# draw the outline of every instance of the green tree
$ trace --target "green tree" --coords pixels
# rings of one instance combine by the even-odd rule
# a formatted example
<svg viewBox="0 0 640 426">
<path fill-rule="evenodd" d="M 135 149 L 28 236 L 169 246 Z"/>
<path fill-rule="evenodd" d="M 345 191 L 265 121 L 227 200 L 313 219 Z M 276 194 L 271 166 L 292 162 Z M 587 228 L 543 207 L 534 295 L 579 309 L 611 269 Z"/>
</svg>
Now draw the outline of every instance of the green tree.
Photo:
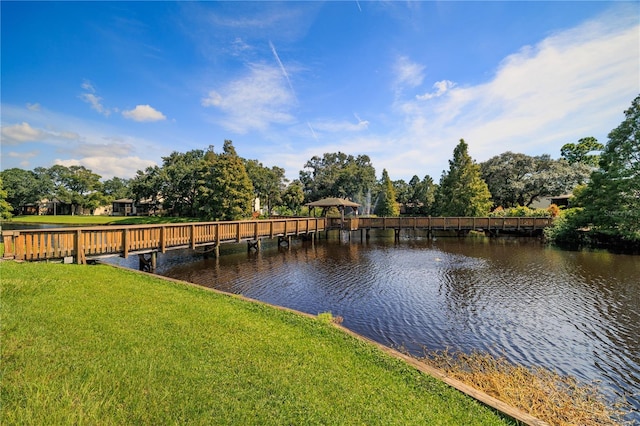
<svg viewBox="0 0 640 426">
<path fill-rule="evenodd" d="M 392 182 L 390 179 L 386 169 L 383 169 L 382 176 L 380 183 L 380 187 L 374 212 L 376 215 L 384 217 L 392 217 L 399 216 L 400 210 L 397 202 L 396 201 L 396 193 Z"/>
<path fill-rule="evenodd" d="M 406 206 L 409 202 L 412 194 L 412 190 L 411 186 L 402 179 L 392 181 L 393 188 L 396 194 L 396 201 L 402 205 Z"/>
<path fill-rule="evenodd" d="M 449 171 L 443 173 L 436 196 L 437 212 L 443 216 L 482 216 L 488 213 L 492 205 L 490 192 L 480 173 L 480 166 L 468 155 L 468 146 L 462 138 L 454 150 L 453 159 L 449 161 Z"/>
<path fill-rule="evenodd" d="M 111 201 L 119 199 L 124 199 L 132 197 L 130 189 L 131 181 L 130 179 L 125 179 L 117 177 L 112 178 L 104 181 L 102 187 L 103 194 Z"/>
<path fill-rule="evenodd" d="M 55 194 L 59 200 L 72 206 L 71 213 L 74 214 L 78 212 L 79 208 L 84 208 L 91 209 L 96 207 L 96 200 L 99 198 L 93 193 L 102 191 L 101 176 L 82 166 L 75 165 L 67 167 L 62 165 L 53 165 L 47 172 L 54 184 Z"/>
<path fill-rule="evenodd" d="M 251 216 L 254 197 L 254 189 L 245 167 L 243 159 L 238 156 L 231 140 L 225 140 L 222 153 L 215 156 L 206 176 L 204 185 L 206 189 L 204 193 L 206 201 L 202 208 L 205 217 L 212 220 L 238 220 Z"/>
<path fill-rule="evenodd" d="M 185 153 L 174 152 L 163 159 L 162 173 L 158 176 L 165 180 L 162 186 L 163 207 L 171 214 L 188 217 L 197 217 L 199 213 L 199 206 L 204 202 L 202 197 L 204 189 L 205 177 L 208 168 L 211 164 L 203 150 L 192 150 Z"/>
<path fill-rule="evenodd" d="M 248 175 L 253 185 L 256 197 L 260 199 L 262 205 L 266 205 L 267 215 L 269 215 L 274 206 L 279 205 L 282 201 L 282 196 L 286 186 L 285 169 L 275 166 L 269 168 L 264 166 L 257 160 L 246 160 L 245 165 Z"/>
<path fill-rule="evenodd" d="M 151 213 L 156 213 L 161 207 L 161 202 L 166 184 L 167 179 L 162 169 L 158 166 L 149 166 L 144 171 L 138 170 L 135 177 L 131 180 L 130 187 L 131 193 L 135 201 L 144 201 L 150 204 Z"/>
<path fill-rule="evenodd" d="M 374 189 L 376 183 L 375 170 L 368 156 L 360 155 L 356 157 L 339 152 L 337 153 L 325 153 L 322 158 L 315 156 L 305 164 L 304 169 L 299 173 L 307 201 L 315 201 L 327 197 L 349 198 L 363 205 L 367 195 Z"/>
<path fill-rule="evenodd" d="M 47 177 L 43 180 L 44 175 L 31 171 L 15 168 L 0 171 L 0 177 L 3 181 L 4 189 L 6 192 L 6 200 L 11 206 L 13 211 L 19 214 L 21 210 L 25 205 L 32 204 L 36 204 L 49 195 L 48 193 L 52 188 L 50 181 Z"/>
<path fill-rule="evenodd" d="M 4 190 L 3 183 L 1 175 L 0 176 L 0 218 L 5 220 L 8 219 L 12 216 L 12 212 L 13 208 L 7 201 L 7 191 Z"/>
<path fill-rule="evenodd" d="M 292 214 L 296 215 L 300 214 L 300 208 L 304 200 L 304 194 L 300 180 L 295 180 L 289 184 L 283 193 L 282 197 L 282 201 L 285 207 L 290 210 Z"/>
<path fill-rule="evenodd" d="M 599 158 L 600 158 L 598 154 L 593 154 L 593 152 L 604 150 L 604 145 L 598 142 L 596 138 L 592 137 L 587 137 L 579 140 L 577 144 L 572 143 L 568 143 L 562 146 L 561 151 L 561 157 L 567 160 L 569 164 L 581 163 L 594 168 L 598 167 Z"/>
<path fill-rule="evenodd" d="M 583 216 L 585 221 L 591 225 L 593 233 L 608 235 L 630 241 L 640 242 L 640 95 L 634 99 L 630 108 L 625 111 L 625 120 L 616 128 L 611 131 L 608 136 L 609 140 L 601 155 L 598 169 L 592 173 L 590 182 L 580 196 L 580 201 L 584 207 Z"/>
<path fill-rule="evenodd" d="M 432 214 L 435 201 L 435 196 L 438 186 L 434 183 L 432 178 L 428 175 L 425 175 L 421 182 L 417 176 L 413 176 L 409 184 L 412 190 L 412 194 L 409 201 L 409 206 L 408 213 L 412 215 L 422 215 L 424 216 Z"/>
<path fill-rule="evenodd" d="M 571 192 L 577 185 L 582 184 L 588 179 L 591 169 L 583 163 L 569 164 L 565 159 L 555 160 L 548 155 L 530 156 L 521 153 L 505 152 L 481 163 L 481 176 L 487 184 L 492 197 L 494 207 L 500 206 L 506 208 L 521 206 L 529 206 L 536 200 L 543 196 L 556 196 Z"/>
</svg>

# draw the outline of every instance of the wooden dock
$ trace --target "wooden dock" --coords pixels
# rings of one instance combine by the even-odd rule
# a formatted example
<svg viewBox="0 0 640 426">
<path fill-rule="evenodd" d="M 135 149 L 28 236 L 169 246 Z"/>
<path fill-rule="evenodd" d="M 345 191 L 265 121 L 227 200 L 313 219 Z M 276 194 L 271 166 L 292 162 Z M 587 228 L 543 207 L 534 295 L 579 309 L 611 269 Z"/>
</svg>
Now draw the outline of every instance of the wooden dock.
<svg viewBox="0 0 640 426">
<path fill-rule="evenodd" d="M 354 230 L 359 229 L 423 229 L 437 231 L 532 231 L 540 230 L 551 225 L 554 218 L 542 217 L 377 217 L 370 218 L 358 218 L 344 219 L 357 222 L 348 226 Z"/>
<path fill-rule="evenodd" d="M 4 258 L 27 261 L 62 259 L 82 264 L 88 260 L 105 257 L 153 254 L 153 263 L 157 252 L 164 253 L 169 250 L 203 248 L 203 251 L 219 253 L 220 244 L 247 242 L 249 248 L 259 249 L 261 238 L 277 238 L 287 245 L 293 236 L 301 236 L 313 239 L 317 233 L 334 229 L 367 232 L 372 229 L 394 229 L 397 237 L 401 229 L 422 229 L 428 231 L 457 231 L 461 233 L 473 230 L 494 233 L 503 231 L 536 232 L 550 225 L 554 219 L 548 218 L 518 217 L 501 218 L 479 217 L 386 217 L 364 218 L 358 217 L 336 218 L 304 218 L 186 223 L 147 225 L 124 225 L 11 230 L 2 232 L 5 249 Z M 141 256 L 141 268 L 144 260 Z"/>
<path fill-rule="evenodd" d="M 313 234 L 326 229 L 326 218 L 288 218 L 269 220 L 209 222 L 151 225 L 126 225 L 54 228 L 5 231 L 2 233 L 5 246 L 4 258 L 28 261 L 73 258 L 76 263 L 86 263 L 87 259 L 115 256 L 127 257 L 134 254 L 144 254 L 158 252 L 164 253 L 168 250 L 206 248 L 217 250 L 222 243 L 238 243 L 244 241 L 258 241 L 262 238 L 274 238 Z"/>
</svg>

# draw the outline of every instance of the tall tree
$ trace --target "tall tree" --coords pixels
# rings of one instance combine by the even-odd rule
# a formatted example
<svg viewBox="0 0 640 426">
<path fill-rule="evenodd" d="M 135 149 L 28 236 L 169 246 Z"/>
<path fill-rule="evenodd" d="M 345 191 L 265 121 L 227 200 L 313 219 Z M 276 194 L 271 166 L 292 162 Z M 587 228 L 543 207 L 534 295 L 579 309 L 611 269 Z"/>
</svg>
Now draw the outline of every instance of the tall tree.
<svg viewBox="0 0 640 426">
<path fill-rule="evenodd" d="M 238 220 L 251 216 L 254 197 L 254 189 L 245 167 L 243 159 L 238 156 L 231 140 L 224 140 L 223 153 L 216 155 L 205 179 L 205 194 L 206 203 L 201 207 L 206 218 L 213 220 Z"/>
<path fill-rule="evenodd" d="M 269 215 L 273 207 L 281 203 L 284 189 L 285 190 L 287 181 L 284 169 L 276 166 L 269 168 L 264 166 L 257 160 L 246 160 L 245 165 L 248 175 L 253 185 L 256 197 L 260 199 L 261 204 L 265 206 Z"/>
<path fill-rule="evenodd" d="M 390 179 L 386 169 L 383 169 L 382 176 L 380 183 L 380 191 L 379 191 L 375 209 L 374 211 L 376 215 L 384 217 L 392 217 L 399 216 L 400 210 L 397 202 L 396 201 L 396 193 L 392 182 Z"/>
<path fill-rule="evenodd" d="M 406 206 L 409 202 L 412 194 L 412 190 L 411 186 L 402 179 L 392 181 L 393 188 L 396 194 L 396 201 L 402 205 Z"/>
<path fill-rule="evenodd" d="M 616 128 L 611 131 L 608 136 L 609 140 L 601 155 L 598 169 L 592 173 L 590 182 L 580 196 L 584 209 L 584 217 L 592 226 L 593 232 L 606 234 L 632 241 L 640 242 L 640 95 L 634 99 L 630 108 L 625 111 L 625 120 Z"/>
<path fill-rule="evenodd" d="M 454 150 L 453 159 L 449 161 L 449 171 L 443 173 L 436 196 L 436 202 L 438 213 L 444 216 L 479 216 L 486 215 L 491 207 L 491 195 L 487 186 L 480 174 L 480 166 L 469 156 L 467 143 L 462 138 Z"/>
<path fill-rule="evenodd" d="M 163 157 L 162 176 L 165 180 L 163 187 L 163 205 L 170 213 L 181 216 L 193 217 L 197 217 L 198 213 L 199 203 L 201 199 L 204 182 L 204 177 L 210 163 L 206 158 L 204 150 L 192 150 L 185 153 L 173 152 L 169 156 Z"/>
<path fill-rule="evenodd" d="M 592 137 L 587 137 L 579 140 L 576 144 L 572 143 L 568 143 L 562 146 L 561 151 L 561 157 L 567 160 L 568 164 L 581 163 L 594 168 L 598 167 L 599 158 L 599 154 L 594 154 L 594 152 L 601 152 L 605 146 L 598 142 L 596 138 Z"/>
<path fill-rule="evenodd" d="M 55 195 L 59 200 L 72 206 L 71 214 L 75 214 L 79 208 L 86 208 L 93 209 L 103 201 L 96 197 L 95 192 L 102 192 L 101 176 L 95 173 L 83 166 L 73 165 L 68 167 L 60 165 L 55 165 L 48 169 L 48 173 L 55 185 Z"/>
<path fill-rule="evenodd" d="M 7 201 L 7 193 L 4 189 L 1 174 L 0 177 L 0 219 L 8 219 L 12 216 L 12 212 L 13 208 Z"/>
<path fill-rule="evenodd" d="M 112 179 L 104 180 L 102 188 L 103 194 L 111 201 L 118 199 L 123 199 L 131 197 L 132 195 L 130 190 L 131 180 L 117 177 L 113 177 Z"/>
<path fill-rule="evenodd" d="M 47 176 L 45 180 L 43 176 L 34 172 L 17 168 L 12 168 L 0 172 L 0 178 L 2 178 L 6 195 L 6 201 L 12 206 L 12 210 L 17 214 L 20 214 L 21 208 L 29 204 L 36 204 L 49 195 L 49 191 L 53 189 Z"/>
<path fill-rule="evenodd" d="M 492 197 L 494 207 L 504 207 L 529 206 L 536 200 L 543 196 L 555 196 L 571 192 L 573 188 L 587 180 L 591 170 L 588 166 L 582 163 L 569 164 L 565 159 L 555 160 L 548 155 L 532 156 L 509 151 L 493 157 L 481 164 L 481 176 L 487 184 Z"/>
<path fill-rule="evenodd" d="M 414 175 L 409 184 L 412 190 L 412 193 L 409 202 L 409 206 L 408 213 L 414 215 L 428 215 L 432 214 L 435 201 L 435 196 L 438 186 L 434 183 L 432 178 L 428 175 L 425 175 L 421 182 L 418 177 Z"/>
<path fill-rule="evenodd" d="M 152 214 L 157 212 L 161 206 L 161 202 L 166 184 L 166 178 L 162 169 L 158 166 L 149 166 L 144 171 L 138 170 L 135 177 L 131 180 L 130 189 L 135 201 L 144 201 L 150 203 L 150 210 Z"/>
<path fill-rule="evenodd" d="M 302 185 L 299 180 L 295 180 L 289 184 L 283 193 L 282 197 L 282 201 L 285 207 L 286 207 L 295 215 L 300 214 L 300 208 L 304 200 L 304 193 L 302 189 Z"/>
<path fill-rule="evenodd" d="M 325 153 L 322 158 L 315 156 L 308 161 L 300 173 L 300 180 L 303 186 L 307 201 L 315 201 L 327 197 L 333 197 L 350 198 L 357 202 L 363 204 L 367 196 L 373 189 L 376 183 L 375 170 L 368 156 L 360 155 L 356 157 L 340 152 L 336 153 Z"/>
</svg>

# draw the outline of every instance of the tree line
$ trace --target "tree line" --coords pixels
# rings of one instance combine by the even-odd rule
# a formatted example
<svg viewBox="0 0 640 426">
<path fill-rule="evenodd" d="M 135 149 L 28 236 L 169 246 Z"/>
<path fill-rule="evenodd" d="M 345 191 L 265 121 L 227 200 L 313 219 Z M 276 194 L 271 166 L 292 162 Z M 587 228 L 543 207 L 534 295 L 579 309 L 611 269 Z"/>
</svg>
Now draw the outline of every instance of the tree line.
<svg viewBox="0 0 640 426">
<path fill-rule="evenodd" d="M 266 167 L 257 160 L 244 159 L 238 155 L 231 140 L 225 140 L 221 152 L 216 154 L 212 145 L 208 149 L 174 153 L 162 158 L 162 164 L 139 170 L 132 179 L 114 178 L 102 181 L 100 176 L 82 166 L 55 165 L 49 168 L 40 167 L 31 171 L 14 168 L 0 172 L 0 212 L 5 219 L 26 205 L 37 203 L 43 199 L 54 199 L 72 206 L 72 212 L 91 210 L 117 199 L 128 198 L 149 203 L 152 212 L 211 220 L 235 220 L 250 217 L 254 212 L 254 199 L 259 199 L 266 214 L 294 215 L 303 213 L 305 203 L 328 197 L 348 198 L 362 205 L 364 214 L 398 216 L 402 206 L 403 214 L 418 216 L 482 216 L 494 211 L 528 208 L 541 197 L 576 192 L 575 203 L 584 209 L 579 216 L 583 223 L 611 233 L 614 228 L 626 236 L 639 239 L 637 227 L 619 224 L 638 219 L 638 101 L 636 97 L 626 115 L 625 121 L 610 133 L 606 147 L 590 136 L 562 146 L 559 159 L 546 154 L 534 156 L 508 151 L 479 164 L 469 156 L 467 144 L 462 138 L 453 151 L 448 170 L 444 170 L 437 184 L 431 176 L 414 176 L 408 181 L 391 179 L 386 169 L 382 171 L 381 179 L 377 180 L 375 168 L 367 155 L 354 156 L 340 152 L 314 156 L 304 164 L 297 180 L 289 181 L 281 167 Z M 604 209 L 603 203 L 615 202 L 617 206 Z M 603 219 L 601 211 L 608 211 Z"/>
</svg>

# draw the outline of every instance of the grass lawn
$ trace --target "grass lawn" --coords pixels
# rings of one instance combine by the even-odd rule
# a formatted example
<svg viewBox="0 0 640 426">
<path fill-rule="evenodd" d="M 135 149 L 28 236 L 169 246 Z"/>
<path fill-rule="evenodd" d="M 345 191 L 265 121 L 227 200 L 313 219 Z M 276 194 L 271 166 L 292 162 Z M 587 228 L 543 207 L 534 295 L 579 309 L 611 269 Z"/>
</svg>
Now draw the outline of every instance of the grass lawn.
<svg viewBox="0 0 640 426">
<path fill-rule="evenodd" d="M 0 424 L 274 424 L 479 425 L 510 424 L 514 422 L 404 363 L 322 321 L 202 289 L 104 265 L 91 266 L 16 262 L 0 262 L 1 402 Z"/>
<path fill-rule="evenodd" d="M 117 224 L 121 225 L 132 224 L 149 224 L 194 222 L 198 219 L 186 218 L 166 217 L 144 216 L 102 216 L 80 215 L 29 215 L 27 216 L 18 216 L 11 218 L 10 223 L 47 224 L 74 225 L 106 225 Z"/>
</svg>

